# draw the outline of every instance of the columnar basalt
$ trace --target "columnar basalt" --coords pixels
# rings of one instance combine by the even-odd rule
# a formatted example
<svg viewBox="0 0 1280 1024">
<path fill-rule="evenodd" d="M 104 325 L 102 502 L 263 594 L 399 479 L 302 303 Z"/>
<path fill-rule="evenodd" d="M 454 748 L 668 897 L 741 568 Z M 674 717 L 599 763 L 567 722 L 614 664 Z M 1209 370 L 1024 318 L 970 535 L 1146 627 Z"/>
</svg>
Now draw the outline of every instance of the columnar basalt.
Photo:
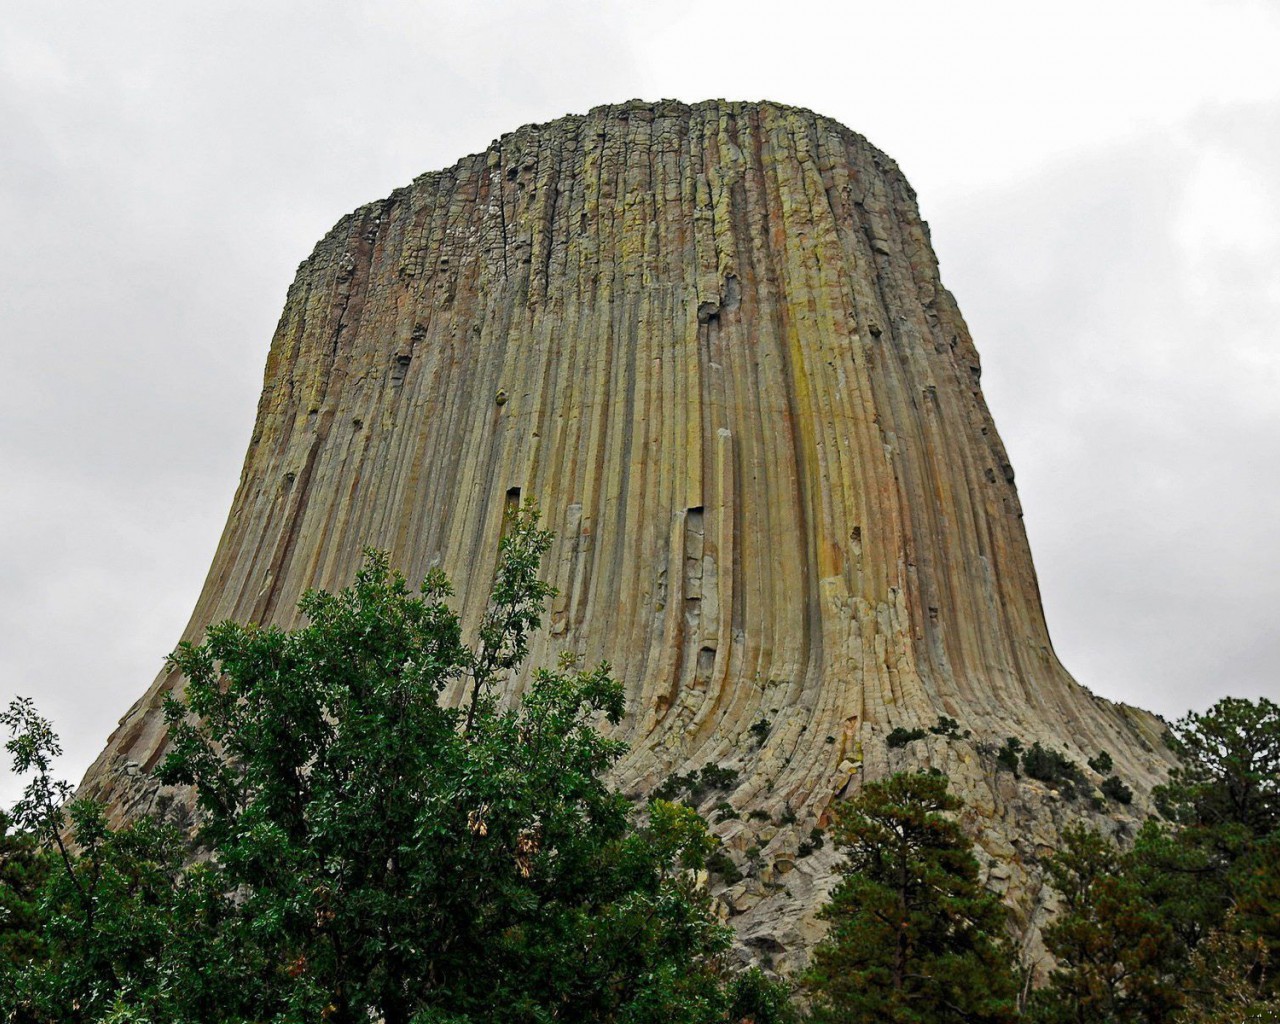
<svg viewBox="0 0 1280 1024">
<path fill-rule="evenodd" d="M 791 963 L 817 932 L 811 914 L 831 880 L 831 847 L 804 857 L 802 844 L 835 799 L 864 777 L 927 762 L 954 776 L 991 874 L 1033 927 L 1038 910 L 1036 857 L 1075 810 L 1041 787 L 998 773 L 988 747 L 1011 735 L 1060 747 L 1080 762 L 1104 748 L 1130 783 L 1146 789 L 1164 765 L 1155 719 L 1089 695 L 1061 667 L 1050 645 L 1010 464 L 979 389 L 980 360 L 953 297 L 944 289 L 913 191 L 892 161 L 850 130 L 810 112 L 771 104 L 713 102 L 616 105 L 519 131 L 342 219 L 300 267 L 270 349 L 258 417 L 234 505 L 186 638 L 225 618 L 292 624 L 303 589 L 348 584 L 367 544 L 381 548 L 412 578 L 439 564 L 457 581 L 465 624 L 477 625 L 507 506 L 531 498 L 557 536 L 545 570 L 558 591 L 528 664 L 548 665 L 562 652 L 611 663 L 630 694 L 621 784 L 640 795 L 669 775 L 713 763 L 739 773 L 711 797 L 743 814 L 716 827 L 751 875 L 722 894 L 746 947 Z M 123 720 L 85 782 L 127 815 L 155 796 L 138 782 L 166 749 L 159 699 L 179 681 L 163 674 Z M 893 727 L 931 727 L 945 714 L 962 730 L 891 749 L 884 740 Z"/>
</svg>

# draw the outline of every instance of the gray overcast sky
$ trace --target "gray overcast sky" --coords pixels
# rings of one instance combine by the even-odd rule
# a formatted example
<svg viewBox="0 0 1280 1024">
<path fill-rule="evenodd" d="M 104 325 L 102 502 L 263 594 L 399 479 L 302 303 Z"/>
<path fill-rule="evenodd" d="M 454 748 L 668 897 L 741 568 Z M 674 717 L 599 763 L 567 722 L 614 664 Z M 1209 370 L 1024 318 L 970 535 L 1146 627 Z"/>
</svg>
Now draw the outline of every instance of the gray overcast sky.
<svg viewBox="0 0 1280 1024">
<path fill-rule="evenodd" d="M 1273 0 L 1202 2 L 772 2 L 351 3 L 346 0 L 168 3 L 0 0 L 0 701 L 31 694 L 62 732 L 68 751 L 60 769 L 77 781 L 118 717 L 149 683 L 192 609 L 229 506 L 251 426 L 269 340 L 296 265 L 340 215 L 527 123 L 634 97 L 778 99 L 836 117 L 893 155 L 916 187 L 943 267 L 985 359 L 984 389 L 1015 466 L 1053 637 L 1066 666 L 1093 691 L 1173 716 L 1226 695 L 1276 695 L 1280 645 L 1280 541 L 1280 7 Z M 0 771 L 0 802 L 17 795 L 12 779 Z"/>
</svg>

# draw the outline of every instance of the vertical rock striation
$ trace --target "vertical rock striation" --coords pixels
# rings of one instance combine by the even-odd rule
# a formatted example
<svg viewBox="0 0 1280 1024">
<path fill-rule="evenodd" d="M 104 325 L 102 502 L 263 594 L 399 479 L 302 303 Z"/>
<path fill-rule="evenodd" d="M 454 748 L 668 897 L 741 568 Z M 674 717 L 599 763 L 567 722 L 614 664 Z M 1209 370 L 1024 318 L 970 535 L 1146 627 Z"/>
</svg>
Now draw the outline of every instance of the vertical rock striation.
<svg viewBox="0 0 1280 1024">
<path fill-rule="evenodd" d="M 1010 464 L 979 389 L 980 361 L 953 297 L 944 289 L 914 193 L 894 163 L 855 133 L 821 116 L 780 105 L 715 102 L 617 105 L 521 130 L 342 219 L 300 267 L 270 349 L 258 416 L 234 505 L 186 638 L 225 618 L 292 624 L 303 589 L 349 583 L 366 544 L 386 549 L 411 578 L 439 564 L 456 580 L 465 624 L 478 623 L 507 505 L 532 498 L 557 536 L 545 570 L 558 591 L 529 665 L 549 664 L 565 649 L 590 663 L 607 658 L 628 689 L 630 714 L 620 732 L 633 744 L 619 780 L 636 793 L 710 761 L 739 771 L 737 782 L 708 799 L 766 813 L 717 825 L 735 857 L 760 847 L 751 875 L 723 893 L 745 945 L 785 963 L 813 939 L 812 911 L 831 879 L 831 849 L 801 857 L 800 842 L 858 778 L 924 762 L 948 771 L 971 804 L 970 825 L 989 858 L 990 884 L 1007 889 L 1035 935 L 1038 856 L 1073 809 L 1042 787 L 998 774 L 983 743 L 1039 739 L 1083 760 L 1102 748 L 1141 790 L 1163 766 L 1153 718 L 1090 696 L 1061 667 L 1050 645 Z M 163 674 L 122 721 L 85 782 L 126 814 L 153 795 L 137 782 L 166 749 L 159 699 L 178 680 Z M 929 736 L 897 751 L 884 743 L 890 729 L 934 726 L 941 714 L 957 720 L 969 739 Z"/>
</svg>

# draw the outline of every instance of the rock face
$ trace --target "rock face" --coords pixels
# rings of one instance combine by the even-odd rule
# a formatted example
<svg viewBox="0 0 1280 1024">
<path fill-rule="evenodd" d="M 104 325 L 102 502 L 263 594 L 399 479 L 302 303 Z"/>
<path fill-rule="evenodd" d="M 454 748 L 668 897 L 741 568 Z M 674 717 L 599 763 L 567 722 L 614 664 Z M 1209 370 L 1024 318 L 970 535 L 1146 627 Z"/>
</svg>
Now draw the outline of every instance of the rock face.
<svg viewBox="0 0 1280 1024">
<path fill-rule="evenodd" d="M 532 498 L 557 536 L 545 573 L 559 590 L 529 665 L 552 664 L 561 650 L 612 663 L 630 696 L 621 784 L 641 794 L 668 776 L 715 763 L 739 774 L 703 803 L 729 802 L 716 828 L 748 876 L 721 894 L 746 951 L 783 967 L 795 964 L 818 932 L 812 913 L 831 883 L 831 845 L 810 854 L 806 840 L 833 800 L 865 778 L 919 763 L 951 773 L 994 886 L 1018 906 L 1033 950 L 1041 906 L 1037 860 L 1084 805 L 998 770 L 989 747 L 1010 735 L 1059 747 L 1079 763 L 1103 748 L 1141 795 L 1165 765 L 1154 718 L 1090 696 L 1060 666 L 1049 641 L 1011 467 L 979 389 L 979 359 L 954 299 L 945 289 L 912 190 L 893 162 L 844 126 L 782 105 L 715 102 L 617 105 L 519 131 L 342 219 L 300 267 L 270 349 L 256 425 L 234 505 L 186 638 L 225 618 L 292 624 L 303 589 L 347 585 L 367 544 L 386 549 L 411 579 L 440 564 L 456 582 L 465 624 L 478 624 L 506 506 Z M 159 698 L 178 681 L 163 674 L 121 722 L 84 784 L 126 816 L 158 798 L 142 780 L 166 749 Z M 885 744 L 890 729 L 934 726 L 945 714 L 970 736 L 928 736 L 899 749 Z M 1117 830 L 1127 819 L 1087 811 Z"/>
</svg>

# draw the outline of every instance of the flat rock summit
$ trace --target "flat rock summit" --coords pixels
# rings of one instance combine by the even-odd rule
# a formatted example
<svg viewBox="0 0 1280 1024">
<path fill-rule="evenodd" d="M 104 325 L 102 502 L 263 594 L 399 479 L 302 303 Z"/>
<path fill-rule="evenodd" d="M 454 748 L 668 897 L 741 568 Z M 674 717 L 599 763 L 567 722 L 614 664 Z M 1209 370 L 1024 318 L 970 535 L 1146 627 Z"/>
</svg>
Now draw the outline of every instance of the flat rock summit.
<svg viewBox="0 0 1280 1024">
<path fill-rule="evenodd" d="M 832 884 L 837 851 L 812 844 L 834 801 L 892 770 L 929 765 L 950 774 L 989 883 L 1013 906 L 1033 958 L 1046 905 L 1039 864 L 1066 823 L 1084 817 L 1111 831 L 1130 830 L 1167 763 L 1158 719 L 1089 694 L 1060 665 L 1048 636 L 1012 469 L 980 390 L 980 360 L 955 300 L 944 287 L 914 193 L 895 163 L 857 134 L 822 116 L 770 102 L 626 103 L 522 129 L 341 219 L 299 268 L 270 348 L 257 419 L 226 528 L 184 639 L 225 618 L 292 625 L 304 589 L 348 585 L 367 545 L 384 549 L 411 580 L 440 565 L 455 581 L 465 626 L 478 625 L 507 507 L 531 499 L 557 535 L 544 574 L 558 590 L 512 694 L 566 650 L 588 663 L 608 660 L 629 694 L 619 785 L 638 796 L 708 763 L 724 769 L 701 802 L 744 878 L 710 881 L 746 955 L 784 970 L 799 964 L 822 929 L 813 914 Z M 167 749 L 160 698 L 180 680 L 163 673 L 122 720 L 83 783 L 123 818 L 184 801 L 156 789 L 146 775 Z M 1009 736 L 1058 748 L 1079 764 L 1104 749 L 1136 793 L 1133 808 L 1065 798 L 1047 785 L 1000 770 L 993 752 Z M 894 728 L 926 730 L 904 747 L 885 742 Z M 945 715 L 958 723 L 952 734 L 927 732 Z"/>
</svg>

